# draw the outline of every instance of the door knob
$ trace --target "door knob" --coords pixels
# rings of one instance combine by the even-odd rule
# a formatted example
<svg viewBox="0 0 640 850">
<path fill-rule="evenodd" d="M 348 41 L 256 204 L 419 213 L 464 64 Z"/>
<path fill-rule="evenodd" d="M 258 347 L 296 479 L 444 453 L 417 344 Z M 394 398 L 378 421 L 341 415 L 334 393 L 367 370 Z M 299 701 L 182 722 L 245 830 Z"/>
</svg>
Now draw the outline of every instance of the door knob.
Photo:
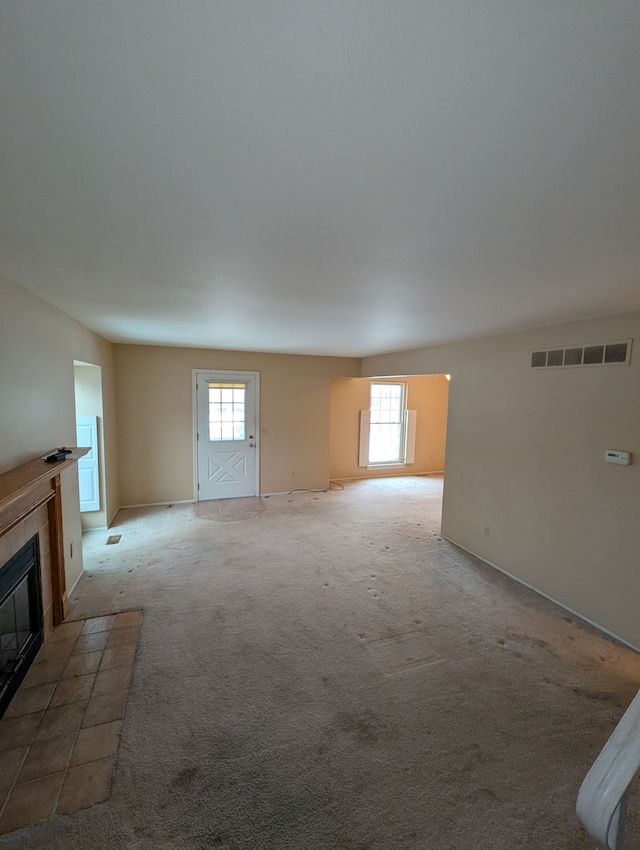
<svg viewBox="0 0 640 850">
<path fill-rule="evenodd" d="M 254 447 L 254 443 L 249 443 L 249 447 Z"/>
</svg>

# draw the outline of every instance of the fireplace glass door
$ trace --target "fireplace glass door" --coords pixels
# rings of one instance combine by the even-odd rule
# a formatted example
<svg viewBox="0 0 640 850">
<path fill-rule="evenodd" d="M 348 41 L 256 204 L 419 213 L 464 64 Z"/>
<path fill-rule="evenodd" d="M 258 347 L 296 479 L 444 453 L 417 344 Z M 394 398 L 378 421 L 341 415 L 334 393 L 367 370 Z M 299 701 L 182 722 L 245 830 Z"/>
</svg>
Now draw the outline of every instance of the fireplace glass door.
<svg viewBox="0 0 640 850">
<path fill-rule="evenodd" d="M 43 625 L 38 538 L 37 534 L 0 569 L 0 717 L 3 714 L 38 651 L 43 639 Z"/>
</svg>

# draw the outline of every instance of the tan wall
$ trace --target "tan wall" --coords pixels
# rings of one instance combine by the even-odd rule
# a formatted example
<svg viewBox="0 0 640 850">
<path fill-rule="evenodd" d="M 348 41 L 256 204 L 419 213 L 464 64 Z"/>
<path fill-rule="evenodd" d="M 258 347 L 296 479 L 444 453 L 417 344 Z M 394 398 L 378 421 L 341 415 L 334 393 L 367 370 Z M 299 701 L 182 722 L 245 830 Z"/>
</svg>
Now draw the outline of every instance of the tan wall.
<svg viewBox="0 0 640 850">
<path fill-rule="evenodd" d="M 360 411 L 369 407 L 371 379 L 366 378 L 350 379 L 333 379 L 331 394 L 331 428 L 330 475 L 331 479 L 378 477 L 395 473 L 388 469 L 376 470 L 358 466 Z M 406 465 L 403 470 L 394 470 L 396 474 L 422 474 L 432 472 L 441 472 L 444 468 L 448 391 L 448 382 L 443 374 L 398 379 L 407 383 L 407 408 L 417 411 L 417 418 L 415 463 Z"/>
<path fill-rule="evenodd" d="M 636 646 L 640 648 L 640 513 L 640 351 L 637 347 L 630 366 L 533 370 L 529 365 L 532 349 L 634 337 L 640 347 L 640 312 L 634 312 L 599 320 L 573 323 L 473 341 L 368 358 L 363 363 L 363 374 L 451 372 L 443 520 L 443 534 Z M 634 451 L 635 463 L 627 468 L 603 463 L 606 448 Z"/>
<path fill-rule="evenodd" d="M 359 374 L 360 362 L 356 359 L 283 355 L 131 345 L 116 345 L 116 365 L 121 501 L 124 506 L 193 499 L 194 490 L 193 461 L 192 370 L 240 370 L 261 372 L 261 429 L 268 428 L 268 435 L 260 437 L 260 489 L 262 493 L 283 492 L 299 488 L 320 488 L 328 486 L 329 458 L 330 390 L 332 376 Z"/>
<path fill-rule="evenodd" d="M 75 444 L 74 359 L 101 365 L 105 392 L 104 422 L 106 442 L 110 457 L 107 473 L 107 503 L 112 515 L 118 507 L 118 499 L 115 442 L 115 417 L 113 391 L 113 356 L 112 345 L 60 311 L 0 276 L 0 473 L 59 446 Z M 72 586 L 82 570 L 81 526 L 77 490 L 77 472 L 69 469 L 63 476 L 65 562 L 68 588 Z M 70 558 L 70 547 L 73 542 L 74 557 Z"/>
<path fill-rule="evenodd" d="M 84 416 L 102 415 L 102 394 L 100 368 L 96 366 L 84 365 L 74 365 L 74 380 L 76 415 Z"/>
</svg>

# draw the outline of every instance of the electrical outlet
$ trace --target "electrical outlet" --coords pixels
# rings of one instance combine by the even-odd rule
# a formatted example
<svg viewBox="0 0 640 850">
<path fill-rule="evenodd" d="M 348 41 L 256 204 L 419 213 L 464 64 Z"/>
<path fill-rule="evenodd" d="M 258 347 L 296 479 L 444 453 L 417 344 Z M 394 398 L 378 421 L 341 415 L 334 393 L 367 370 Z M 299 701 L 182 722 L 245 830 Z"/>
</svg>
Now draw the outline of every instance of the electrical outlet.
<svg viewBox="0 0 640 850">
<path fill-rule="evenodd" d="M 484 536 L 489 537 L 490 532 L 490 528 L 489 525 L 485 525 L 483 530 Z"/>
</svg>

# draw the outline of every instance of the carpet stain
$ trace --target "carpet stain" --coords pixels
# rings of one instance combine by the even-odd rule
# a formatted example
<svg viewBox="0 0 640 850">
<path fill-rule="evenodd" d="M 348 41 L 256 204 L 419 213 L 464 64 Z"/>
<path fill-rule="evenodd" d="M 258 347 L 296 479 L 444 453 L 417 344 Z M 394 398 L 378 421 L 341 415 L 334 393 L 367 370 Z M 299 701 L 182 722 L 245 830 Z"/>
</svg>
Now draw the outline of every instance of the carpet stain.
<svg viewBox="0 0 640 850">
<path fill-rule="evenodd" d="M 460 768 L 462 772 L 469 772 L 475 769 L 478 765 L 487 763 L 492 761 L 491 756 L 483 750 L 483 748 L 477 742 L 473 742 L 466 753 L 461 756 L 460 761 Z"/>
<path fill-rule="evenodd" d="M 386 674 L 404 673 L 411 670 L 441 662 L 443 659 L 433 647 L 428 636 L 423 630 L 417 631 L 374 640 L 367 644 L 367 648 Z"/>
<path fill-rule="evenodd" d="M 236 842 L 231 839 L 222 832 L 218 830 L 200 834 L 196 837 L 198 850 L 238 850 L 239 846 Z"/>
<path fill-rule="evenodd" d="M 606 691 L 596 691 L 574 686 L 572 689 L 575 694 L 579 696 L 584 697 L 589 700 L 610 703 L 617 706 L 622 707 L 620 701 L 619 695 Z"/>
<path fill-rule="evenodd" d="M 540 648 L 547 648 L 549 645 L 548 641 L 531 637 L 531 636 L 511 632 L 506 635 L 511 640 L 523 643 L 533 647 L 534 646 Z"/>
<path fill-rule="evenodd" d="M 473 791 L 466 795 L 466 801 L 474 803 L 486 804 L 498 799 L 497 795 L 491 788 L 480 788 Z"/>
<path fill-rule="evenodd" d="M 349 735 L 353 735 L 359 744 L 373 744 L 377 742 L 386 730 L 384 721 L 380 718 L 371 710 L 367 709 L 360 712 L 339 712 L 336 716 L 336 724 L 340 731 Z"/>
<path fill-rule="evenodd" d="M 173 786 L 178 787 L 184 787 L 192 784 L 198 773 L 198 768 L 194 767 L 186 768 L 178 772 L 174 777 L 172 781 Z"/>
</svg>

